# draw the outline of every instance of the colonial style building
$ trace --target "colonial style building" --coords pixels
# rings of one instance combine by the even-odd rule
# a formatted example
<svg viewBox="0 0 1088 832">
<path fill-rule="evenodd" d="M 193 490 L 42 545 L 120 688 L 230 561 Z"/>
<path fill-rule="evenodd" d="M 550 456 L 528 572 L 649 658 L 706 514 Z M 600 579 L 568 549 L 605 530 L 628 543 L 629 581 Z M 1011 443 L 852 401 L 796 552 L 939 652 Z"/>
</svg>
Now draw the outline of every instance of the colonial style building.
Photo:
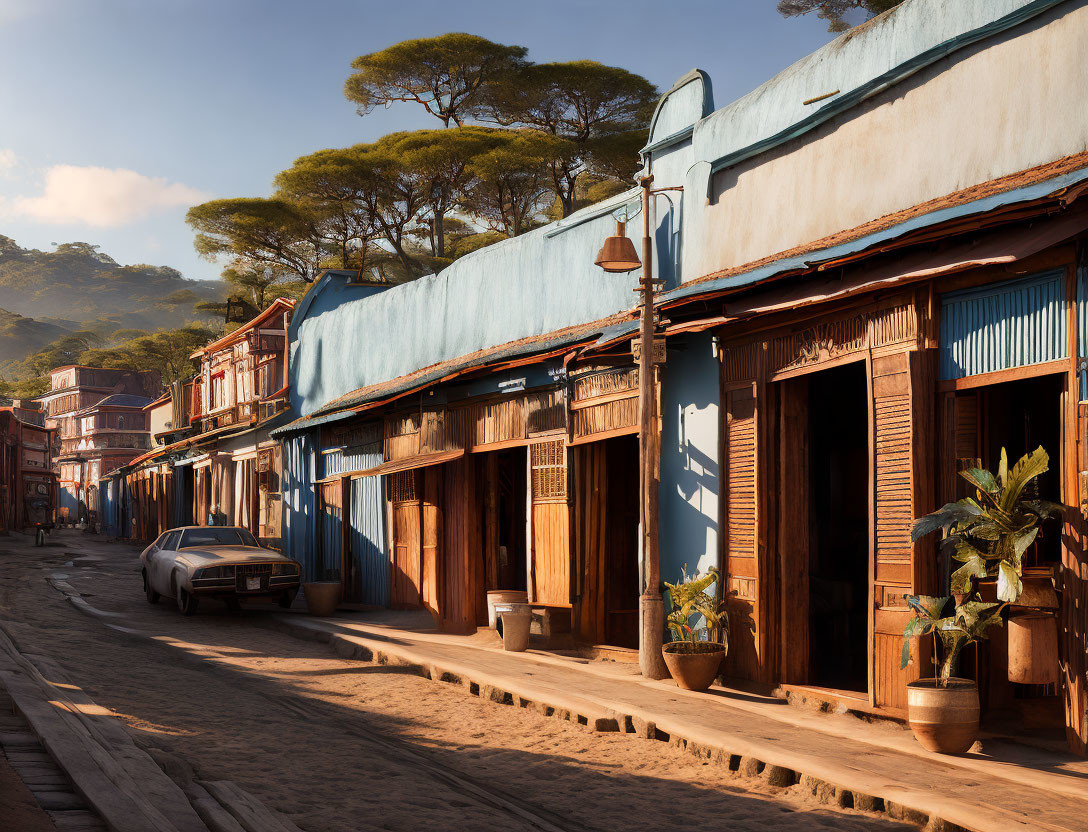
<svg viewBox="0 0 1088 832">
<path fill-rule="evenodd" d="M 57 428 L 58 445 L 54 449 L 55 468 L 60 478 L 60 511 L 62 520 L 78 522 L 97 510 L 97 480 L 139 455 L 149 447 L 147 420 L 142 408 L 162 391 L 159 372 L 86 367 L 73 365 L 55 369 L 51 374 L 51 390 L 39 398 L 44 410 L 46 426 Z"/>
<path fill-rule="evenodd" d="M 109 505 L 105 526 L 112 533 L 144 539 L 153 538 L 167 528 L 191 524 L 243 524 L 267 544 L 279 546 L 281 512 L 279 474 L 281 464 L 279 444 L 268 436 L 269 429 L 284 420 L 287 408 L 286 371 L 286 333 L 294 303 L 281 297 L 248 322 L 192 354 L 201 367 L 196 377 L 172 386 L 167 394 L 146 405 L 154 444 L 149 452 L 137 455 L 104 484 Z"/>
<path fill-rule="evenodd" d="M 31 529 L 36 524 L 48 524 L 53 522 L 57 498 L 57 478 L 52 469 L 51 453 L 55 429 L 44 427 L 40 422 L 41 414 L 20 401 L 0 408 L 0 531 L 22 531 Z M 40 417 L 35 424 L 34 415 Z"/>
<path fill-rule="evenodd" d="M 648 215 L 639 216 L 639 188 L 458 260 L 439 275 L 380 291 L 328 274 L 306 294 L 291 324 L 289 378 L 295 420 L 273 432 L 284 443 L 285 549 L 316 579 L 339 579 L 346 600 L 429 609 L 442 629 L 469 633 L 487 620 L 486 591 L 520 589 L 547 620 L 589 644 L 633 645 L 647 558 L 658 558 L 666 582 L 688 570 L 720 569 L 733 631 L 725 671 L 734 683 L 893 718 L 905 715 L 907 683 L 926 671 L 921 659 L 899 668 L 908 594 L 947 592 L 950 564 L 930 539 L 911 541 L 911 520 L 958 496 L 957 470 L 1044 445 L 1052 462 L 1040 495 L 1087 510 L 1088 290 L 1088 117 L 1069 103 L 1088 100 L 1082 45 L 1088 40 L 1088 6 L 1071 0 L 1004 0 L 960 4 L 913 0 L 830 43 L 731 104 L 716 109 L 706 74 L 694 70 L 662 97 L 641 156 L 654 190 Z M 1083 514 L 1041 534 L 1024 570 L 1055 587 L 1056 660 L 1036 682 L 1010 681 L 1006 643 L 997 638 L 981 649 L 975 670 L 987 714 L 1058 737 L 1083 754 L 1088 737 L 1088 562 Z M 639 505 L 637 449 L 639 361 L 632 347 L 638 315 L 631 302 L 635 278 L 604 274 L 593 258 L 620 219 L 650 224 L 661 358 L 649 387 L 660 399 L 658 487 Z M 639 551 L 639 515 L 660 510 L 661 550 Z"/>
</svg>

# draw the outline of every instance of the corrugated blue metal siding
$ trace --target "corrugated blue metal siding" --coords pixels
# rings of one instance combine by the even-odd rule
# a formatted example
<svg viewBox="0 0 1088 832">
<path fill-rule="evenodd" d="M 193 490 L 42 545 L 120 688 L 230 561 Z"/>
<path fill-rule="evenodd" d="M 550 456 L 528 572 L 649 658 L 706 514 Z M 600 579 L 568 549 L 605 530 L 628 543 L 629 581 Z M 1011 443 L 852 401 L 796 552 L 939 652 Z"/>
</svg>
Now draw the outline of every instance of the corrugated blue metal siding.
<svg viewBox="0 0 1088 832">
<path fill-rule="evenodd" d="M 319 546 L 317 560 L 317 579 L 322 580 L 342 580 L 342 509 L 323 505 L 319 513 Z"/>
<path fill-rule="evenodd" d="M 361 577 L 361 588 L 360 602 L 382 606 L 389 605 L 390 577 L 390 562 L 386 552 L 385 503 L 381 476 L 371 476 L 354 479 L 351 486 L 350 533 L 352 556 Z"/>
<path fill-rule="evenodd" d="M 306 432 L 287 437 L 283 442 L 283 468 L 282 473 L 283 509 L 282 528 L 284 553 L 302 563 L 305 580 L 316 580 L 314 508 L 315 510 L 315 462 L 312 436 Z"/>
<path fill-rule="evenodd" d="M 380 476 L 359 477 L 352 481 L 349 508 L 349 539 L 353 564 L 352 572 L 358 577 L 347 590 L 351 600 L 385 607 L 389 602 L 389 565 L 385 542 L 385 504 Z M 322 477 L 329 477 L 348 472 L 364 470 L 380 465 L 383 458 L 379 450 L 367 450 L 350 448 L 322 454 Z M 323 541 L 327 540 L 323 561 L 327 567 L 339 568 L 339 520 L 323 524 Z"/>
<path fill-rule="evenodd" d="M 99 516 L 100 532 L 109 537 L 118 537 L 119 525 L 117 513 L 118 505 L 116 498 L 117 485 L 114 480 L 108 478 L 99 480 L 99 493 L 100 501 Z"/>
<path fill-rule="evenodd" d="M 1088 262 L 1082 262 L 1077 268 L 1077 343 L 1079 363 L 1079 379 L 1080 401 L 1088 400 L 1088 367 L 1083 363 L 1088 355 Z"/>
<path fill-rule="evenodd" d="M 192 493 L 190 484 L 192 476 L 192 470 L 190 465 L 172 466 L 173 486 L 173 504 L 171 514 L 171 527 L 178 527 L 192 524 Z"/>
<path fill-rule="evenodd" d="M 1065 280 L 1064 271 L 1056 270 L 1029 277 L 943 295 L 941 301 L 940 342 L 940 379 L 948 380 L 1061 359 L 1068 357 L 1067 318 L 1064 310 Z"/>
</svg>

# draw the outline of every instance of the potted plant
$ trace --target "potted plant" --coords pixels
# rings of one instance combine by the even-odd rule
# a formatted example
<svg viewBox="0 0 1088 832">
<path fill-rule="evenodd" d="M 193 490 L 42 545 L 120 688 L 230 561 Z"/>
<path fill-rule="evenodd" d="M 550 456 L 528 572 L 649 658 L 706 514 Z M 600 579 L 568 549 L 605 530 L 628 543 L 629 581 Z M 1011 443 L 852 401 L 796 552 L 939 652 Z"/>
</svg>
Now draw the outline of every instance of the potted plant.
<svg viewBox="0 0 1088 832">
<path fill-rule="evenodd" d="M 707 590 L 713 585 L 721 596 L 718 569 L 712 568 L 702 577 L 688 577 L 685 566 L 681 581 L 676 584 L 665 583 L 672 608 L 667 618 L 667 625 L 676 639 L 662 646 L 663 656 L 670 673 L 680 688 L 702 692 L 710 687 L 728 650 L 729 623 L 725 601 L 710 594 Z"/>
<path fill-rule="evenodd" d="M 906 668 L 910 661 L 910 644 L 913 637 L 930 635 L 933 640 L 933 661 L 935 676 L 908 683 L 908 721 L 915 736 L 925 749 L 941 753 L 963 753 L 971 747 L 978 733 L 979 717 L 979 701 L 976 681 L 954 676 L 964 647 L 987 637 L 986 631 L 993 626 L 1002 626 L 1000 612 L 1004 604 L 967 601 L 953 604 L 951 597 L 907 596 L 908 606 L 917 614 L 908 623 L 904 633 L 901 668 Z"/>
<path fill-rule="evenodd" d="M 912 541 L 941 529 L 947 534 L 942 544 L 951 548 L 953 560 L 961 564 L 951 575 L 951 592 L 958 603 L 978 597 L 978 585 L 981 580 L 996 579 L 996 598 L 1004 605 L 1015 604 L 1024 592 L 1023 556 L 1035 542 L 1044 521 L 1062 515 L 1066 506 L 1037 498 L 1037 478 L 1048 470 L 1049 458 L 1044 449 L 1040 447 L 1021 458 L 1010 472 L 1005 449 L 1001 451 L 997 475 L 979 467 L 959 472 L 961 476 L 975 487 L 975 495 L 947 505 L 915 522 L 912 528 Z M 1057 627 L 1053 614 L 1033 612 L 1010 620 L 1009 664 L 1011 681 L 1044 683 L 1056 679 Z M 1032 586 L 1031 596 L 1042 595 Z"/>
</svg>

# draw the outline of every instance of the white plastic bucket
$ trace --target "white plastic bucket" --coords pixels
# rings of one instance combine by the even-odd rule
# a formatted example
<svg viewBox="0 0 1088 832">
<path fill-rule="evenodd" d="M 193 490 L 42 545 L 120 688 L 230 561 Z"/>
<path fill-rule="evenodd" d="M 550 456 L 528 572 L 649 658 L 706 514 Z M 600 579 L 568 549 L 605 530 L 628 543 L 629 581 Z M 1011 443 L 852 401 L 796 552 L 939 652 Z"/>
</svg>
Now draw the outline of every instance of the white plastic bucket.
<svg viewBox="0 0 1088 832">
<path fill-rule="evenodd" d="M 527 602 L 527 592 L 518 590 L 492 590 L 487 592 L 488 624 L 489 628 L 495 629 L 497 625 L 497 621 L 496 606 L 502 604 L 522 604 Z"/>
</svg>

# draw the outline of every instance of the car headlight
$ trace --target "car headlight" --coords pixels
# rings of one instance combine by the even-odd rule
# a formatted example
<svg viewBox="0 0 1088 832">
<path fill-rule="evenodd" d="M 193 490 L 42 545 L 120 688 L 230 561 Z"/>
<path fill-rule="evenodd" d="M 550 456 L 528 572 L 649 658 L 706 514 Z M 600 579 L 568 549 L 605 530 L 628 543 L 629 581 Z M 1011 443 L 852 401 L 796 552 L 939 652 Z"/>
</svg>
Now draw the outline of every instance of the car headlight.
<svg viewBox="0 0 1088 832">
<path fill-rule="evenodd" d="M 298 565 L 294 563 L 274 563 L 272 574 L 276 576 L 297 575 L 299 571 Z"/>
<path fill-rule="evenodd" d="M 231 577 L 233 572 L 233 567 L 227 566 L 219 566 L 215 567 L 207 567 L 200 570 L 196 577 L 199 578 L 222 578 Z"/>
</svg>

